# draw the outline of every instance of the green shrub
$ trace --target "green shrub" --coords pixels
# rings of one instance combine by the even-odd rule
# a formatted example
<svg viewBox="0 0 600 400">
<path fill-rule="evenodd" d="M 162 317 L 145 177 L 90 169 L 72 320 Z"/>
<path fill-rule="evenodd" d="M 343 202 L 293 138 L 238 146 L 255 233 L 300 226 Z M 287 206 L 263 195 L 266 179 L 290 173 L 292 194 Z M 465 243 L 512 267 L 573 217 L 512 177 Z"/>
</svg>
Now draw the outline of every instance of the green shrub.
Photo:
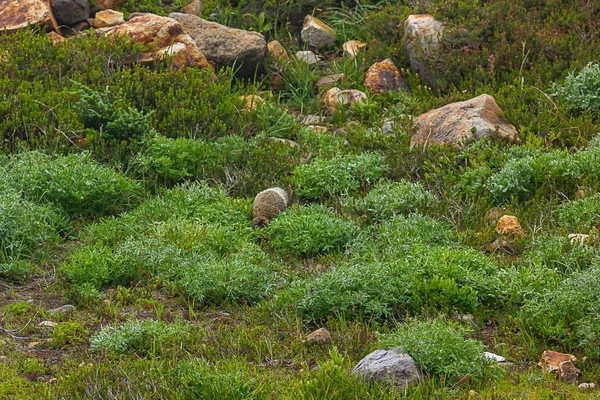
<svg viewBox="0 0 600 400">
<path fill-rule="evenodd" d="M 590 62 L 576 74 L 574 71 L 570 73 L 562 84 L 555 83 L 551 86 L 550 91 L 552 95 L 558 97 L 561 101 L 565 102 L 570 110 L 576 112 L 590 112 L 597 115 L 600 110 L 600 64 Z"/>
<path fill-rule="evenodd" d="M 528 264 L 536 268 L 546 268 L 566 273 L 583 270 L 594 264 L 598 257 L 600 257 L 600 252 L 594 247 L 577 243 L 572 243 L 568 236 L 544 235 L 535 239 L 531 245 L 531 249 L 524 253 L 522 261 L 524 264 Z"/>
<path fill-rule="evenodd" d="M 321 320 L 336 312 L 348 318 L 377 319 L 426 312 L 472 312 L 481 304 L 492 304 L 499 300 L 502 290 L 502 283 L 495 264 L 488 258 L 469 248 L 455 248 L 414 243 L 399 250 L 385 251 L 386 244 L 382 244 L 382 250 L 372 255 L 365 255 L 353 248 L 352 252 L 356 257 L 327 272 L 320 277 L 296 286 L 298 296 L 297 307 L 309 320 Z"/>
<path fill-rule="evenodd" d="M 568 202 L 558 208 L 557 213 L 558 225 L 571 233 L 584 233 L 589 232 L 590 229 L 597 226 L 600 221 L 600 194 L 596 194 L 591 196 L 581 199 Z"/>
<path fill-rule="evenodd" d="M 46 243 L 58 241 L 59 233 L 67 226 L 65 217 L 51 205 L 42 205 L 33 203 L 21 197 L 17 191 L 6 188 L 0 194 L 0 264 L 5 266 L 0 268 L 0 275 L 19 275 L 18 270 L 27 270 L 18 260 L 31 256 L 34 251 L 39 249 Z"/>
<path fill-rule="evenodd" d="M 53 327 L 49 335 L 50 339 L 49 343 L 50 348 L 63 349 L 81 344 L 88 340 L 88 331 L 78 322 L 62 322 Z"/>
<path fill-rule="evenodd" d="M 491 176 L 486 183 L 486 187 L 493 195 L 497 203 L 506 203 L 512 199 L 523 200 L 533 195 L 534 175 L 535 170 L 534 163 L 534 158 L 528 156 L 520 159 L 510 159 L 502 169 Z"/>
<path fill-rule="evenodd" d="M 169 354 L 169 350 L 168 346 L 177 347 L 184 345 L 192 340 L 192 326 L 188 323 L 166 323 L 148 319 L 143 321 L 137 320 L 126 323 L 120 326 L 107 326 L 90 338 L 91 349 L 95 351 L 104 351 L 117 354 L 134 353 L 142 357 L 150 355 L 165 355 Z"/>
<path fill-rule="evenodd" d="M 424 213 L 433 209 L 438 204 L 438 199 L 433 193 L 426 191 L 421 183 L 414 183 L 406 181 L 395 182 L 383 180 L 375 184 L 368 194 L 363 200 L 360 205 L 360 209 L 375 219 L 388 219 L 394 215 L 401 214 L 406 215 L 417 212 Z"/>
<path fill-rule="evenodd" d="M 320 199 L 330 196 L 352 194 L 364 192 L 380 178 L 387 169 L 386 165 L 382 156 L 376 153 L 363 153 L 356 156 L 352 155 L 338 156 L 331 159 L 324 159 L 318 158 L 308 164 L 297 166 L 293 172 L 292 184 L 297 195 L 307 199 Z"/>
<path fill-rule="evenodd" d="M 112 99 L 111 91 L 107 86 L 103 92 L 98 92 L 91 89 L 84 85 L 76 84 L 77 90 L 75 94 L 81 99 L 77 106 L 80 110 L 84 127 L 99 130 L 103 138 L 109 141 L 113 140 L 120 141 L 128 140 L 134 142 L 150 132 L 150 124 L 149 119 L 151 114 L 146 114 L 132 107 L 125 107 L 121 105 L 119 99 Z"/>
<path fill-rule="evenodd" d="M 524 325 L 530 327 L 536 334 L 559 343 L 582 349 L 591 356 L 600 357 L 600 326 L 598 322 L 598 311 L 600 307 L 600 297 L 597 288 L 600 277 L 600 267 L 596 259 L 595 265 L 584 271 L 574 273 L 563 280 L 556 280 L 545 286 L 539 295 L 526 300 L 520 312 L 520 316 Z"/>
<path fill-rule="evenodd" d="M 69 215 L 73 217 L 80 217 L 99 216 L 124 211 L 137 201 L 140 189 L 138 184 L 128 179 L 123 175 L 101 165 L 93 159 L 90 153 L 84 153 L 53 157 L 37 152 L 25 152 L 12 157 L 2 166 L 7 178 L 7 184 L 22 192 L 25 198 L 38 202 L 49 202 L 61 207 Z"/>
<path fill-rule="evenodd" d="M 358 233 L 358 227 L 351 222 L 342 220 L 332 210 L 320 205 L 310 205 L 308 206 L 293 206 L 275 218 L 267 228 L 267 235 L 270 246 L 286 254 L 302 257 L 308 257 L 336 252 L 348 246 Z"/>
<path fill-rule="evenodd" d="M 202 255 L 192 260 L 182 272 L 182 277 L 179 282 L 187 295 L 202 303 L 208 303 L 219 304 L 229 302 L 244 301 L 253 304 L 271 294 L 274 288 L 271 264 L 265 254 L 254 245 L 248 245 L 239 249 L 239 253 L 231 254 L 224 258 L 213 257 Z"/>
<path fill-rule="evenodd" d="M 475 382 L 479 382 L 483 379 L 484 365 L 482 358 L 485 346 L 479 341 L 467 338 L 468 331 L 466 327 L 440 317 L 430 321 L 411 320 L 402 324 L 390 334 L 382 337 L 381 344 L 384 348 L 393 349 L 399 352 L 409 354 L 428 376 L 444 376 L 448 385 L 466 375 L 470 376 Z"/>
</svg>

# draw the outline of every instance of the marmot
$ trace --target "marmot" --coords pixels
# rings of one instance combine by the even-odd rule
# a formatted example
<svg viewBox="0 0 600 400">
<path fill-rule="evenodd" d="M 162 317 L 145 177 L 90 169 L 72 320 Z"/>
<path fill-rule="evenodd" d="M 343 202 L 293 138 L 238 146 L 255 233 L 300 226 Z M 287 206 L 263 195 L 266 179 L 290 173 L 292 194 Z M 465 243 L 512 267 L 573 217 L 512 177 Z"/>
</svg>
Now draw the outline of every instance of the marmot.
<svg viewBox="0 0 600 400">
<path fill-rule="evenodd" d="M 275 215 L 286 210 L 288 203 L 288 196 L 285 190 L 279 187 L 273 187 L 260 192 L 255 198 L 253 204 L 253 222 L 258 227 L 265 227 Z"/>
</svg>

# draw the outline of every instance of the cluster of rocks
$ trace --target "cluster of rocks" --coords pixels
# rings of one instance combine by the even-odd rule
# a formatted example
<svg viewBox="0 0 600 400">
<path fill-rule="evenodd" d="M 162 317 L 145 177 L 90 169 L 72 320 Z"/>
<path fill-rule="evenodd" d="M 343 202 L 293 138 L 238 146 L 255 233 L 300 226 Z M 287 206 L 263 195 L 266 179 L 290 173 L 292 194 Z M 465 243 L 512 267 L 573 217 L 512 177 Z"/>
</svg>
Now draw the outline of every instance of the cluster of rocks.
<svg viewBox="0 0 600 400">
<path fill-rule="evenodd" d="M 125 36 L 148 47 L 148 52 L 141 54 L 135 61 L 148 64 L 161 60 L 166 56 L 172 57 L 174 66 L 179 68 L 186 67 L 210 68 L 214 66 L 238 66 L 240 74 L 252 73 L 268 54 L 265 37 L 258 33 L 232 28 L 202 19 L 198 16 L 201 12 L 201 2 L 197 0 L 182 9 L 187 13 L 171 13 L 168 18 L 148 13 L 132 13 L 129 20 L 125 21 L 123 14 L 112 9 L 123 5 L 124 1 L 96 1 L 97 5 L 105 9 L 91 11 L 87 0 L 51 0 L 51 6 L 43 0 L 0 0 L 0 31 L 13 32 L 33 25 L 53 29 L 52 38 L 54 42 L 62 41 L 63 37 L 90 28 L 95 28 L 93 33 L 109 36 Z"/>
</svg>

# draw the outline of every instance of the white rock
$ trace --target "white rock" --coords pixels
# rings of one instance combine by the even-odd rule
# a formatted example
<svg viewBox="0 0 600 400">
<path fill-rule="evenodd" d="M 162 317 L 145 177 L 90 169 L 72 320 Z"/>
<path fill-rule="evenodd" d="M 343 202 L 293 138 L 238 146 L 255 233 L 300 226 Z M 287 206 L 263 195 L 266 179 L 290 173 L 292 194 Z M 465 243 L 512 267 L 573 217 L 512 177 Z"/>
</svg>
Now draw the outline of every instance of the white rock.
<svg viewBox="0 0 600 400">
<path fill-rule="evenodd" d="M 316 63 L 320 60 L 319 59 L 317 55 L 311 51 L 298 51 L 296 54 L 296 58 L 310 65 Z"/>
<path fill-rule="evenodd" d="M 506 361 L 506 358 L 496 354 L 489 352 L 484 352 L 483 357 L 489 361 L 493 361 L 498 363 L 502 363 Z"/>
<path fill-rule="evenodd" d="M 43 321 L 38 325 L 41 327 L 47 327 L 52 328 L 56 326 L 57 324 L 56 322 L 50 321 Z"/>
</svg>

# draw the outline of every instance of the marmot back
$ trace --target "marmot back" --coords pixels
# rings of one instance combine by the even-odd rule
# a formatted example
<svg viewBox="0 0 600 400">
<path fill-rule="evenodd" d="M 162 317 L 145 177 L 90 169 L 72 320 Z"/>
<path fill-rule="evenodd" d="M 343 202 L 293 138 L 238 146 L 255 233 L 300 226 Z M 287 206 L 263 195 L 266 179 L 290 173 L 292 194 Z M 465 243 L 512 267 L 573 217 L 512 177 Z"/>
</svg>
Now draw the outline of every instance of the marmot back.
<svg viewBox="0 0 600 400">
<path fill-rule="evenodd" d="M 255 198 L 253 204 L 253 222 L 258 227 L 265 227 L 275 215 L 286 210 L 288 203 L 288 197 L 286 191 L 279 187 L 273 187 L 260 192 Z"/>
</svg>

